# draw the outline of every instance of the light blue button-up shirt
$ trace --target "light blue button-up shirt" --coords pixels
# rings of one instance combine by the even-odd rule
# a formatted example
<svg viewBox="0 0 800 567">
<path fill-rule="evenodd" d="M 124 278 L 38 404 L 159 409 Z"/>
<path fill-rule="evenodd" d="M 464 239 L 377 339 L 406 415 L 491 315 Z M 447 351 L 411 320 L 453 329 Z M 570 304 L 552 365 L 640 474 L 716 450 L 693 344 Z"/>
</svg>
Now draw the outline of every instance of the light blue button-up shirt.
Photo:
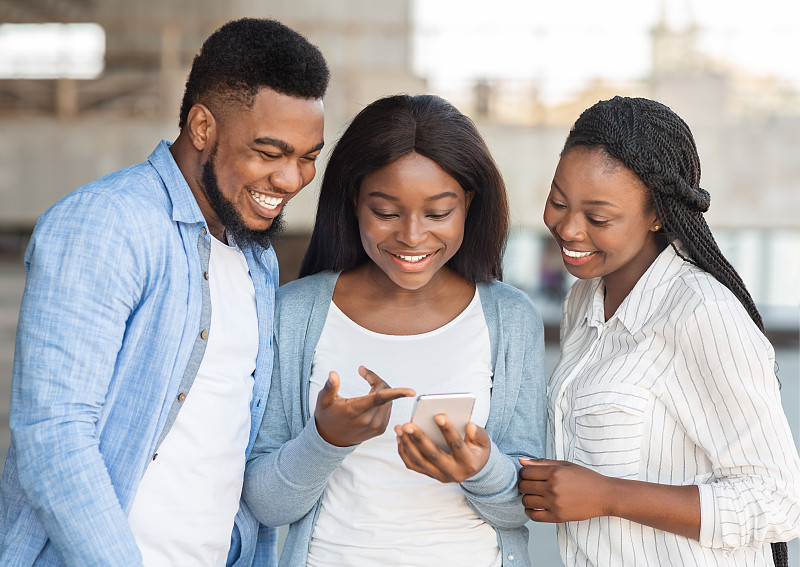
<svg viewBox="0 0 800 567">
<path fill-rule="evenodd" d="M 39 218 L 25 257 L 27 277 L 17 332 L 10 414 L 12 441 L 0 486 L 0 565 L 132 566 L 141 564 L 140 554 L 126 518 L 142 476 L 188 393 L 204 352 L 211 311 L 207 273 L 210 248 L 208 225 L 170 152 L 168 141 L 162 141 L 146 162 L 112 173 L 65 196 Z M 252 403 L 248 456 L 260 425 L 271 376 L 274 293 L 278 283 L 278 264 L 273 249 L 243 247 L 255 288 L 259 331 L 259 346 Z M 244 504 L 240 505 L 233 529 L 228 565 L 249 566 L 257 556 L 259 566 L 273 564 L 275 532 L 262 529 Z"/>
</svg>

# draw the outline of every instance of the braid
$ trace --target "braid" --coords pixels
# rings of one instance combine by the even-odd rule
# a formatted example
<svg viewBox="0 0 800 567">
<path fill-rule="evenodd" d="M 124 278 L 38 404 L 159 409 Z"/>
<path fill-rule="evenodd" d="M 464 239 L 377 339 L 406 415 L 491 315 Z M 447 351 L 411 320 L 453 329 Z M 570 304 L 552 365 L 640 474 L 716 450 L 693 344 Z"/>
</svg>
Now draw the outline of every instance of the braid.
<svg viewBox="0 0 800 567">
<path fill-rule="evenodd" d="M 763 321 L 742 279 L 721 252 L 701 212 L 677 209 L 664 203 L 657 193 L 653 193 L 653 201 L 658 216 L 666 229 L 667 238 L 679 256 L 697 265 L 712 275 L 730 289 L 743 305 L 751 318 L 762 332 L 764 332 Z M 677 238 L 688 253 L 688 258 L 674 245 Z"/>
<path fill-rule="evenodd" d="M 763 321 L 742 279 L 720 250 L 702 214 L 708 210 L 710 203 L 710 194 L 700 187 L 700 162 L 694 139 L 689 128 L 681 118 L 665 105 L 648 99 L 619 97 L 599 102 L 582 113 L 569 133 L 563 152 L 578 146 L 590 146 L 601 147 L 612 157 L 634 172 L 649 190 L 652 203 L 663 227 L 663 233 L 679 256 L 708 272 L 724 285 L 737 297 L 759 329 L 764 332 Z M 675 243 L 676 239 L 680 241 L 689 256 L 684 256 Z"/>
</svg>

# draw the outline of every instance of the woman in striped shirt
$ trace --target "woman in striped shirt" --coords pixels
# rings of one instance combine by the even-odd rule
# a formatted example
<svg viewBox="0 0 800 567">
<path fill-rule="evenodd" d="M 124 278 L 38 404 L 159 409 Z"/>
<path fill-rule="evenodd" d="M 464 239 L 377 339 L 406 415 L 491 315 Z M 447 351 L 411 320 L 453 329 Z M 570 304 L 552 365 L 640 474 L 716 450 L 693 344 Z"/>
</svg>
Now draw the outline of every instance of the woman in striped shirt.
<svg viewBox="0 0 800 567">
<path fill-rule="evenodd" d="M 544 221 L 560 247 L 567 270 L 578 279 L 565 300 L 561 332 L 562 356 L 549 382 L 548 401 L 555 460 L 524 460 L 519 487 L 528 516 L 534 521 L 557 522 L 562 557 L 567 565 L 771 565 L 769 544 L 800 536 L 800 462 L 781 404 L 772 347 L 764 335 L 761 318 L 739 275 L 721 253 L 703 217 L 711 196 L 699 186 L 700 163 L 690 128 L 666 106 L 648 99 L 616 97 L 593 105 L 579 117 L 566 140 L 545 207 Z M 772 545 L 776 564 L 785 563 L 785 543 Z"/>
</svg>

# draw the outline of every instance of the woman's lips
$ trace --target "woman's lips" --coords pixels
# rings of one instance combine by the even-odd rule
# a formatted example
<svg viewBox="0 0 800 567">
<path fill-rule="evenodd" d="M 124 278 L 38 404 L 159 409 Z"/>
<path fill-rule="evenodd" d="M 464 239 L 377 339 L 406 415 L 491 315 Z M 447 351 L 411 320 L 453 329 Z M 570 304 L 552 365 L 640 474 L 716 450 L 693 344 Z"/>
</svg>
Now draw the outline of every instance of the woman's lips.
<svg viewBox="0 0 800 567">
<path fill-rule="evenodd" d="M 562 256 L 564 262 L 573 265 L 582 265 L 589 261 L 598 252 L 594 251 L 575 251 L 562 246 L 561 248 Z"/>
<path fill-rule="evenodd" d="M 392 259 L 403 271 L 412 272 L 421 271 L 425 269 L 431 262 L 435 252 L 420 254 L 401 254 L 389 252 L 389 254 Z"/>
</svg>

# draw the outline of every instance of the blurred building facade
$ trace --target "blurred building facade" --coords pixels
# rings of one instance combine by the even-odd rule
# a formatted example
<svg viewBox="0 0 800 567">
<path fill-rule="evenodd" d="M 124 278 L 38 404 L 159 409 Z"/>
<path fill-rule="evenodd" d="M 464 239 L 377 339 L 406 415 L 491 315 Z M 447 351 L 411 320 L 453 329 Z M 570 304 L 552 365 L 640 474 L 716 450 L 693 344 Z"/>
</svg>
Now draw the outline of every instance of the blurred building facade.
<svg viewBox="0 0 800 567">
<path fill-rule="evenodd" d="M 0 0 L 0 23 L 95 22 L 106 32 L 105 70 L 98 79 L 0 80 L 0 234 L 18 235 L 21 244 L 40 213 L 63 194 L 103 174 L 143 160 L 160 139 L 177 136 L 177 115 L 184 82 L 193 56 L 209 33 L 229 19 L 245 16 L 274 17 L 297 29 L 322 49 L 332 69 L 332 82 L 326 101 L 326 140 L 330 146 L 350 118 L 362 107 L 383 94 L 427 92 L 426 80 L 412 73 L 413 14 L 411 0 L 339 0 L 233 0 L 223 3 L 210 0 L 139 0 Z M 510 194 L 514 232 L 506 256 L 507 280 L 532 293 L 558 299 L 560 285 L 554 275 L 560 265 L 541 221 L 541 211 L 567 130 L 581 111 L 598 100 L 618 94 L 650 97 L 667 103 L 686 119 L 695 133 L 703 165 L 703 184 L 713 195 L 707 219 L 760 305 L 791 306 L 786 323 L 797 328 L 797 305 L 800 301 L 800 144 L 800 95 L 774 79 L 743 76 L 742 71 L 707 57 L 696 49 L 697 28 L 671 29 L 663 20 L 653 28 L 652 73 L 636 82 L 618 85 L 598 80 L 572 99 L 552 107 L 538 101 L 535 82 L 506 84 L 481 80 L 465 93 L 442 93 L 475 119 L 505 175 Z M 298 196 L 287 209 L 288 237 L 279 245 L 289 250 L 281 256 L 284 280 L 293 278 L 313 221 L 319 178 Z"/>
<path fill-rule="evenodd" d="M 501 166 L 509 188 L 515 230 L 506 253 L 507 279 L 543 300 L 557 291 L 549 275 L 561 262 L 540 218 L 559 154 L 571 124 L 586 107 L 617 94 L 652 98 L 668 105 L 687 121 L 694 134 L 702 162 L 702 186 L 712 194 L 712 205 L 706 217 L 723 251 L 737 268 L 765 316 L 766 323 L 774 329 L 791 330 L 788 341 L 796 345 L 800 308 L 800 159 L 800 92 L 775 78 L 754 76 L 726 62 L 714 60 L 696 48 L 702 31 L 692 25 L 674 30 L 662 20 L 652 30 L 652 63 L 650 73 L 639 80 L 622 84 L 597 80 L 569 100 L 550 107 L 538 102 L 536 82 L 479 82 L 474 90 L 447 93 L 459 106 L 474 117 Z M 557 301 L 548 314 L 551 319 L 558 320 Z"/>
<path fill-rule="evenodd" d="M 146 159 L 161 138 L 174 139 L 177 135 L 177 118 L 184 85 L 193 57 L 208 35 L 227 20 L 245 16 L 276 18 L 302 33 L 323 51 L 333 75 L 326 101 L 326 141 L 331 144 L 351 117 L 373 99 L 398 92 L 426 92 L 425 82 L 412 74 L 411 11 L 409 0 L 341 0 L 333 3 L 322 0 L 231 0 L 223 3 L 213 0 L 139 0 L 0 0 L 0 23 L 95 22 L 104 28 L 106 36 L 105 71 L 95 80 L 62 79 L 0 79 L 0 232 L 4 233 L 6 247 L 20 248 L 40 213 L 64 194 L 99 176 Z M 301 234 L 311 228 L 319 175 L 313 186 L 300 194 L 286 210 L 287 224 Z M 297 254 L 287 254 L 287 262 Z"/>
</svg>

